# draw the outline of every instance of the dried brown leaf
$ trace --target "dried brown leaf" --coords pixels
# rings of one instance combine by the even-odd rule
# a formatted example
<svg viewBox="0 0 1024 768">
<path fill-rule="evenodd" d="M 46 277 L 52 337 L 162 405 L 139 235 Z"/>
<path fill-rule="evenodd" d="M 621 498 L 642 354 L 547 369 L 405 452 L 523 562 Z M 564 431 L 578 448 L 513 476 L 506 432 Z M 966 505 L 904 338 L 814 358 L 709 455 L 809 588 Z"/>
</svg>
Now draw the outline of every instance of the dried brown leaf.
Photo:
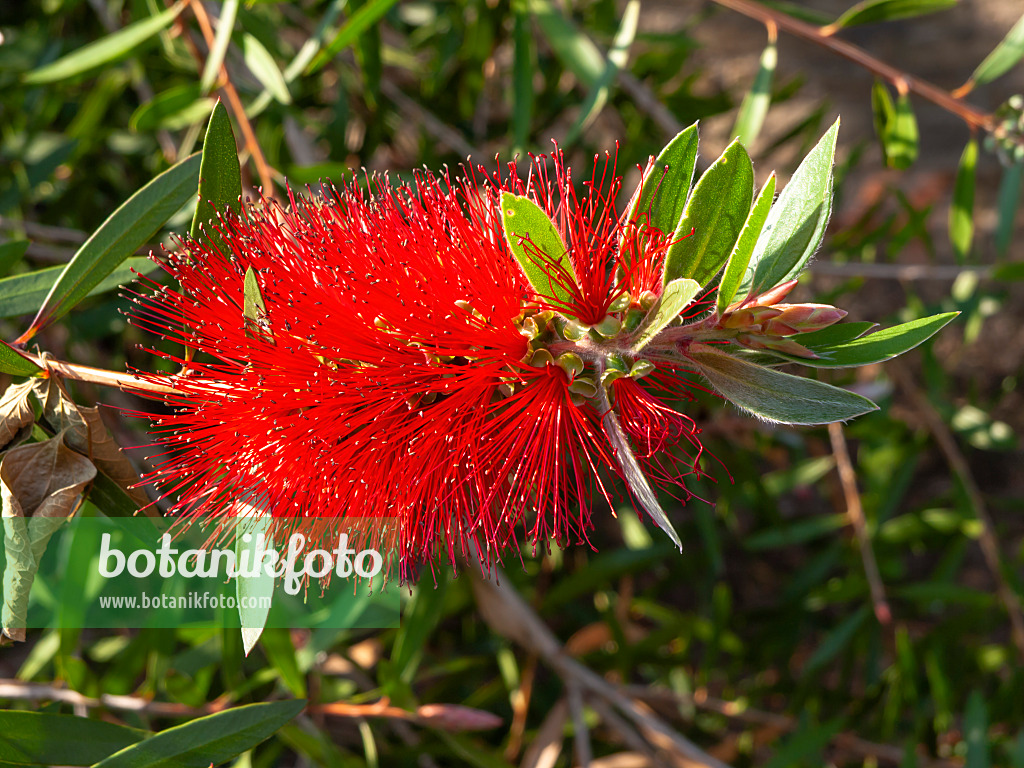
<svg viewBox="0 0 1024 768">
<path fill-rule="evenodd" d="M 33 388 L 33 381 L 28 381 L 18 385 L 10 386 L 0 400 L 0 449 L 4 448 L 14 441 L 23 428 L 33 423 L 35 418 L 34 411 L 29 398 Z"/>
</svg>

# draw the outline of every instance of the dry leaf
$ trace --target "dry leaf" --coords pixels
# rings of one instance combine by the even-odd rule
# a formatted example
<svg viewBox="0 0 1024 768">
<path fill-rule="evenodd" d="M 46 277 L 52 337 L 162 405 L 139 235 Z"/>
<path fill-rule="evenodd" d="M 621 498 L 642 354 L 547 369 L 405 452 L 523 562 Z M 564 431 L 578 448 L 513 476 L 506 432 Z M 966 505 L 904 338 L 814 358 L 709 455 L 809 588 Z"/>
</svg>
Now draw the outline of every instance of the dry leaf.
<svg viewBox="0 0 1024 768">
<path fill-rule="evenodd" d="M 33 380 L 18 385 L 10 386 L 0 400 L 0 449 L 4 448 L 14 441 L 24 427 L 32 424 L 36 418 L 29 397 L 33 388 Z"/>
</svg>

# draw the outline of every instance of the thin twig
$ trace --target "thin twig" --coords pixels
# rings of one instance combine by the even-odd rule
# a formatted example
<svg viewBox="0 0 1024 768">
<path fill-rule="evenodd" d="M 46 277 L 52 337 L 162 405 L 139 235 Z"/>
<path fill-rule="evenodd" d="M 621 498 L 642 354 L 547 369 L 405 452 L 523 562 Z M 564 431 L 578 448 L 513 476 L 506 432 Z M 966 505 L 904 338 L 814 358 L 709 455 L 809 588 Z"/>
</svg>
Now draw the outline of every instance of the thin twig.
<svg viewBox="0 0 1024 768">
<path fill-rule="evenodd" d="M 220 68 L 220 86 L 226 97 L 232 112 L 242 132 L 246 148 L 252 157 L 259 176 L 263 195 L 271 199 L 274 195 L 273 175 L 255 135 L 253 128 L 246 114 L 244 106 L 231 80 L 226 64 L 222 62 Z M 198 22 L 208 48 L 212 50 L 215 34 L 210 19 L 201 0 L 192 0 L 190 6 Z"/>
<path fill-rule="evenodd" d="M 1021 658 L 1024 659 L 1024 618 L 1020 598 L 1005 576 L 1002 566 L 1002 558 L 993 521 L 969 466 L 952 433 L 921 389 L 917 386 L 909 372 L 900 363 L 890 365 L 893 376 L 902 390 L 906 393 L 945 457 L 947 462 L 960 481 L 981 528 L 979 538 L 979 544 L 987 566 L 996 582 L 997 593 L 1009 616 L 1013 641 Z"/>
<path fill-rule="evenodd" d="M 63 378 L 118 388 L 123 391 L 136 392 L 143 391 L 156 394 L 169 395 L 180 394 L 181 390 L 151 382 L 132 374 L 113 371 L 62 361 L 22 351 L 22 355 L 40 367 Z"/>
<path fill-rule="evenodd" d="M 833 26 L 819 27 L 806 23 L 784 13 L 751 0 L 711 0 L 717 4 L 766 24 L 775 23 L 779 29 L 824 47 L 866 69 L 878 77 L 889 82 L 901 93 L 914 93 L 959 117 L 971 127 L 982 129 L 997 136 L 1002 136 L 1004 132 L 993 115 L 982 111 L 956 98 L 950 92 L 907 73 L 872 56 L 861 48 L 832 36 L 836 30 Z"/>
<path fill-rule="evenodd" d="M 828 430 L 847 509 L 847 515 L 854 529 L 869 586 L 876 617 L 881 625 L 888 625 L 893 617 L 886 598 L 884 587 L 873 551 L 870 534 L 867 527 L 859 492 L 857 488 L 856 474 L 853 468 L 842 426 L 838 421 L 828 425 Z"/>
</svg>

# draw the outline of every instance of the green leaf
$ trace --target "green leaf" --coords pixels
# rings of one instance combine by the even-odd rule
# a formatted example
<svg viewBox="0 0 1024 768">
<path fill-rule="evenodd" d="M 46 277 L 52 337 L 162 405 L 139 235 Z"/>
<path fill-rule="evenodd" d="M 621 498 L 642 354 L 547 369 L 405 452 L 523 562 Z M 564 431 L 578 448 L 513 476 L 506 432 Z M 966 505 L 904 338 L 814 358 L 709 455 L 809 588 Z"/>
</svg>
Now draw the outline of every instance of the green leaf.
<svg viewBox="0 0 1024 768">
<path fill-rule="evenodd" d="M 527 0 L 529 9 L 555 55 L 567 69 L 571 71 L 585 88 L 593 88 L 600 79 L 605 64 L 603 56 L 597 46 L 568 19 L 559 10 L 550 0 Z"/>
<path fill-rule="evenodd" d="M 350 17 L 327 46 L 319 53 L 306 70 L 306 75 L 310 75 L 316 72 L 331 61 L 339 52 L 356 41 L 362 33 L 384 16 L 397 0 L 370 0 Z"/>
<path fill-rule="evenodd" d="M 771 39 L 761 55 L 758 72 L 750 89 L 742 101 L 731 135 L 736 136 L 743 146 L 751 147 L 761 131 L 771 101 L 771 86 L 778 59 L 776 42 Z"/>
<path fill-rule="evenodd" d="M 43 712 L 0 710 L 0 753 L 5 761 L 19 765 L 44 766 L 57 765 L 88 766 L 146 737 L 148 732 L 96 719 Z"/>
<path fill-rule="evenodd" d="M 1005 256 L 1012 241 L 1017 210 L 1020 202 L 1022 187 L 1024 183 L 1024 166 L 1020 163 L 1016 163 L 1004 169 L 997 197 L 998 221 L 996 231 L 994 236 L 997 252 L 1001 256 Z"/>
<path fill-rule="evenodd" d="M 822 424 L 849 419 L 876 410 L 877 406 L 869 400 L 846 390 L 809 379 L 794 376 L 743 361 L 725 353 L 709 348 L 689 351 L 689 357 L 698 365 L 700 373 L 727 399 L 743 409 L 766 420 L 792 424 Z"/>
<path fill-rule="evenodd" d="M 299 668 L 296 656 L 296 652 L 289 629 L 273 627 L 264 629 L 261 638 L 261 646 L 268 660 L 278 672 L 282 681 L 294 695 L 304 699 L 307 691 L 306 680 Z"/>
<path fill-rule="evenodd" d="M 53 62 L 26 74 L 23 80 L 30 85 L 38 85 L 61 81 L 113 62 L 131 54 L 139 46 L 169 26 L 185 6 L 185 2 L 178 2 L 172 7 L 154 16 L 131 24 L 93 43 L 87 45 Z"/>
<path fill-rule="evenodd" d="M 170 216 L 179 210 L 194 194 L 199 173 L 200 155 L 196 153 L 160 174 L 122 204 L 79 249 L 60 275 L 22 340 L 29 338 L 45 325 L 61 317 L 86 296 L 132 254 L 152 237 Z"/>
<path fill-rule="evenodd" d="M 755 200 L 728 260 L 718 289 L 717 306 L 720 315 L 732 304 L 746 272 L 756 243 L 759 238 L 772 205 L 776 186 L 776 175 L 772 173 Z"/>
<path fill-rule="evenodd" d="M 935 334 L 955 318 L 960 312 L 949 312 L 912 321 L 832 346 L 816 346 L 812 349 L 819 355 L 819 359 L 786 358 L 812 367 L 829 368 L 856 367 L 886 361 L 914 348 Z M 797 336 L 795 340 L 802 341 L 802 336 Z"/>
<path fill-rule="evenodd" d="M 28 240 L 16 241 L 0 244 L 0 276 L 7 275 L 16 263 L 23 258 L 30 244 Z"/>
<path fill-rule="evenodd" d="M 243 314 L 247 336 L 254 338 L 260 337 L 269 342 L 273 341 L 267 318 L 267 310 L 257 276 L 253 268 L 248 266 L 244 275 L 243 290 Z"/>
<path fill-rule="evenodd" d="M 893 119 L 889 125 L 884 138 L 887 162 L 891 167 L 902 170 L 908 168 L 917 159 L 919 135 L 917 123 L 908 94 L 898 94 Z"/>
<path fill-rule="evenodd" d="M 639 351 L 652 340 L 688 306 L 701 289 L 700 284 L 691 279 L 681 278 L 672 281 L 666 285 L 656 305 L 650 310 L 643 323 L 638 330 L 631 348 L 635 351 Z"/>
<path fill-rule="evenodd" d="M 678 278 L 691 278 L 703 286 L 713 279 L 728 259 L 750 212 L 753 195 L 753 167 L 746 150 L 734 140 L 725 151 L 699 179 L 674 231 L 674 242 L 666 252 L 663 282 L 667 284 Z"/>
<path fill-rule="evenodd" d="M 742 290 L 744 296 L 757 295 L 799 275 L 821 243 L 831 213 L 832 195 L 832 171 L 839 124 L 838 119 L 802 162 L 770 211 L 763 230 L 755 245 Z"/>
<path fill-rule="evenodd" d="M 861 24 L 889 21 L 923 15 L 947 9 L 956 5 L 959 0 L 864 0 L 845 11 L 833 24 L 826 26 L 827 34 L 843 28 Z"/>
<path fill-rule="evenodd" d="M 599 79 L 590 89 L 579 111 L 579 115 L 567 133 L 563 143 L 567 145 L 574 141 L 584 129 L 590 126 L 606 103 L 612 86 L 619 72 L 627 64 L 630 48 L 636 34 L 639 17 L 640 5 L 639 0 L 629 0 L 622 14 L 620 25 L 608 53 L 603 70 Z"/>
<path fill-rule="evenodd" d="M 248 656 L 264 629 L 268 617 L 276 579 L 261 568 L 255 576 L 235 575 L 236 593 L 244 655 Z M 271 549 L 273 545 L 270 529 L 272 518 L 265 509 L 240 501 L 236 512 L 235 547 L 237 561 L 241 562 L 244 553 L 248 552 L 247 562 L 256 562 L 258 548 L 258 537 L 261 533 L 264 538 L 264 549 Z M 251 273 L 251 268 L 246 274 L 246 287 Z M 247 533 L 251 537 L 247 543 L 243 538 Z"/>
<path fill-rule="evenodd" d="M 895 109 L 888 88 L 884 82 L 876 79 L 873 84 L 871 94 L 871 100 L 875 133 L 882 151 L 883 158 L 888 164 L 888 153 L 886 145 L 886 137 L 895 118 Z"/>
<path fill-rule="evenodd" d="M 64 267 L 57 266 L 0 279 L 0 317 L 16 317 L 36 312 L 49 293 Z M 91 297 L 129 283 L 136 277 L 135 272 L 147 274 L 160 269 L 159 265 L 145 257 L 132 257 L 116 269 L 89 293 Z"/>
<path fill-rule="evenodd" d="M 290 104 L 292 99 L 286 82 L 278 66 L 273 57 L 256 37 L 246 33 L 243 36 L 242 46 L 245 62 L 254 76 L 277 101 L 282 104 Z"/>
<path fill-rule="evenodd" d="M 198 191 L 199 200 L 190 230 L 190 236 L 197 241 L 205 235 L 209 242 L 226 253 L 228 249 L 223 239 L 215 228 L 221 214 L 228 210 L 238 214 L 241 210 L 241 196 L 242 192 L 240 169 L 235 140 L 230 118 L 224 105 L 218 100 L 211 113 L 202 151 Z"/>
<path fill-rule="evenodd" d="M 9 345 L 6 342 L 0 341 L 0 373 L 4 373 L 17 376 L 31 376 L 37 374 L 41 369 L 40 367 L 25 358 Z"/>
<path fill-rule="evenodd" d="M 130 129 L 135 132 L 147 132 L 162 128 L 174 130 L 193 125 L 201 118 L 198 114 L 201 109 L 204 115 L 208 113 L 214 104 L 214 100 L 203 96 L 198 84 L 191 83 L 184 85 L 172 87 L 140 105 L 131 116 L 129 122 Z"/>
<path fill-rule="evenodd" d="M 991 764 L 991 758 L 989 748 L 988 725 L 988 709 L 984 694 L 978 690 L 973 690 L 968 698 L 966 710 L 964 714 L 964 737 L 967 746 L 965 768 L 989 768 Z"/>
<path fill-rule="evenodd" d="M 503 191 L 501 198 L 503 228 L 507 243 L 533 289 L 541 296 L 552 301 L 565 304 L 572 303 L 572 294 L 564 283 L 566 277 L 576 283 L 576 276 L 564 243 L 554 224 L 540 207 L 530 199 Z"/>
<path fill-rule="evenodd" d="M 95 768 L 203 768 L 224 762 L 261 743 L 302 711 L 306 702 L 300 699 L 246 705 L 196 719 L 166 730 L 126 748 L 95 764 Z"/>
<path fill-rule="evenodd" d="M 961 156 L 956 177 L 949 220 L 949 233 L 954 252 L 960 262 L 965 260 L 970 251 L 974 232 L 974 222 L 973 217 L 975 194 L 976 167 L 978 156 L 978 142 L 973 137 L 967 144 Z"/>
<path fill-rule="evenodd" d="M 979 84 L 985 84 L 999 77 L 1016 65 L 1024 55 L 1024 16 L 1022 16 L 992 52 L 984 59 L 971 76 L 970 81 Z"/>
<path fill-rule="evenodd" d="M 698 148 L 698 124 L 694 123 L 679 133 L 661 150 L 649 172 L 644 175 L 640 187 L 628 206 L 627 219 L 638 222 L 645 215 L 649 215 L 649 222 L 652 227 L 666 234 L 674 232 L 686 205 L 692 183 Z"/>
<path fill-rule="evenodd" d="M 217 29 L 213 43 L 206 58 L 199 85 L 202 94 L 209 93 L 213 90 L 219 76 L 231 40 L 239 6 L 239 0 L 225 0 L 221 6 Z"/>
<path fill-rule="evenodd" d="M 847 323 L 838 323 L 819 330 L 800 334 L 798 338 L 802 345 L 813 350 L 821 348 L 834 346 L 860 337 L 877 326 L 877 324 L 869 321 L 860 321 Z"/>
<path fill-rule="evenodd" d="M 845 619 L 833 630 L 826 637 L 807 661 L 803 671 L 804 677 L 813 675 L 838 655 L 852 640 L 860 628 L 871 616 L 871 607 L 863 604 L 857 611 Z"/>
</svg>

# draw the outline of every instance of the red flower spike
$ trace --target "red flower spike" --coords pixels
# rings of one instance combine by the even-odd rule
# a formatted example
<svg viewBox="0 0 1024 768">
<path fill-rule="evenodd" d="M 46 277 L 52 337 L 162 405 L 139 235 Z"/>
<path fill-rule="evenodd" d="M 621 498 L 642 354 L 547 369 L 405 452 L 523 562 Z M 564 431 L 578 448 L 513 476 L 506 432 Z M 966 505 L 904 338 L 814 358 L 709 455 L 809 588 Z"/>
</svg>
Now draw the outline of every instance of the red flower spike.
<svg viewBox="0 0 1024 768">
<path fill-rule="evenodd" d="M 185 370 L 180 375 L 139 374 L 177 392 L 163 397 L 172 412 L 153 416 L 153 436 L 162 453 L 148 479 L 175 498 L 176 513 L 215 520 L 242 498 L 258 497 L 277 519 L 308 518 L 310 542 L 329 535 L 337 519 L 392 517 L 400 522 L 399 553 L 403 578 L 416 563 L 443 554 L 453 561 L 473 542 L 488 561 L 499 561 L 507 548 L 516 553 L 521 537 L 533 542 L 586 542 L 595 497 L 612 498 L 601 477 L 625 467 L 623 454 L 632 452 L 656 484 L 690 498 L 681 480 L 699 472 L 702 449 L 693 422 L 659 402 L 660 369 L 641 384 L 627 377 L 610 384 L 614 409 L 631 446 L 609 437 L 605 388 L 592 396 L 578 392 L 582 380 L 599 382 L 602 370 L 591 345 L 615 341 L 567 341 L 555 310 L 583 326 L 616 324 L 637 307 L 636 297 L 658 285 L 668 237 L 642 225 L 620 223 L 613 201 L 621 186 L 612 156 L 597 160 L 585 196 L 577 197 L 558 150 L 551 165 L 536 157 L 524 182 L 510 165 L 507 177 L 477 169 L 463 178 L 418 174 L 413 185 L 392 185 L 385 176 L 354 180 L 327 199 L 293 199 L 288 211 L 269 201 L 250 206 L 219 229 L 228 252 L 190 240 L 165 265 L 181 286 L 180 293 L 156 286 L 149 296 L 138 296 L 132 323 L 199 352 L 194 360 L 153 352 Z M 534 292 L 506 245 L 498 202 L 502 191 L 528 196 L 553 220 L 566 246 L 577 279 L 567 306 L 552 307 Z M 250 269 L 265 305 L 255 323 L 243 317 L 243 282 Z"/>
</svg>

